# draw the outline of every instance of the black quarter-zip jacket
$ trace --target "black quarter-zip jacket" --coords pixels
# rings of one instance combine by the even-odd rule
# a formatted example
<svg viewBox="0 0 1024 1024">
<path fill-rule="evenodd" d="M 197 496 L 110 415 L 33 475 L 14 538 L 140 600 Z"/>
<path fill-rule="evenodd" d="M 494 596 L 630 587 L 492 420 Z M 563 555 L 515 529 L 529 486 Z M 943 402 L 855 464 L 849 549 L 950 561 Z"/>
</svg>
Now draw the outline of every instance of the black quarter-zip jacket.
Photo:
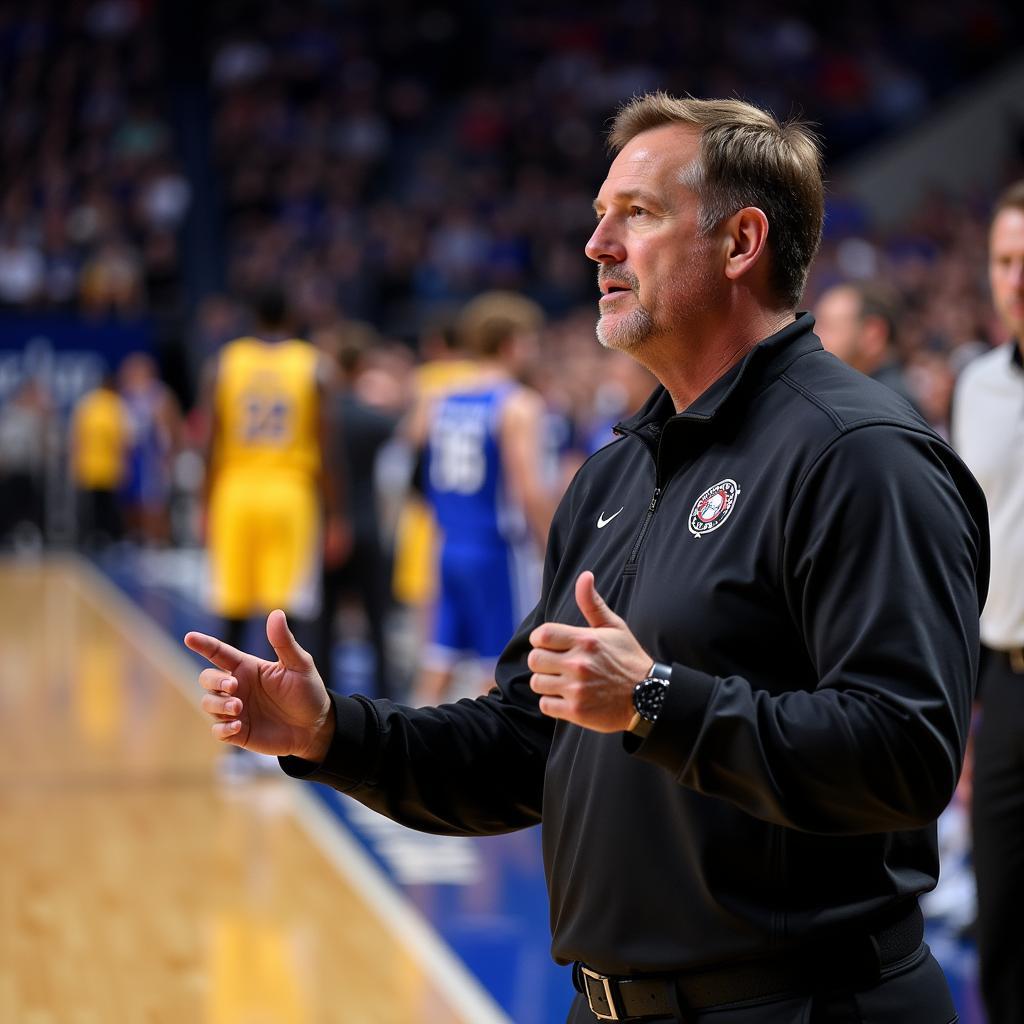
<svg viewBox="0 0 1024 1024">
<path fill-rule="evenodd" d="M 491 834 L 542 822 L 555 958 L 618 974 L 674 970 L 756 956 L 821 941 L 838 932 L 862 930 L 934 885 L 938 873 L 934 821 L 953 793 L 963 761 L 978 654 L 978 619 L 988 576 L 987 512 L 980 488 L 950 448 L 897 395 L 824 352 L 805 315 L 760 344 L 681 414 L 660 387 L 636 417 L 618 427 L 623 437 L 590 457 L 566 492 L 551 527 L 541 601 L 503 652 L 491 695 L 433 709 L 409 709 L 384 701 L 334 697 L 337 732 L 323 765 L 282 758 L 288 774 L 322 781 L 411 827 L 449 834 Z M 586 624 L 573 598 L 576 578 L 593 569 L 599 591 L 654 659 L 673 666 L 666 704 L 647 738 L 593 732 L 540 715 L 526 664 L 531 630 L 544 621 Z"/>
</svg>

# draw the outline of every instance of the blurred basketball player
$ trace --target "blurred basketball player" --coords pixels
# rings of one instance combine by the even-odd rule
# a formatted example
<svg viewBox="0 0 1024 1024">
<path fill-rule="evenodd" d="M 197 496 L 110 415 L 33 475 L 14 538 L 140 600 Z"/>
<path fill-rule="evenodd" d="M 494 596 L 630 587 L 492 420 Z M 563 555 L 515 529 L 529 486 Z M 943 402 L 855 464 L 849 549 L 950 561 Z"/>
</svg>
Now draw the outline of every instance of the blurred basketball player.
<svg viewBox="0 0 1024 1024">
<path fill-rule="evenodd" d="M 469 657 L 479 664 L 481 688 L 491 683 L 495 662 L 525 612 L 539 595 L 539 554 L 543 551 L 555 501 L 543 475 L 545 410 L 541 396 L 518 381 L 537 345 L 537 333 L 544 319 L 539 306 L 521 296 L 506 292 L 489 292 L 468 303 L 456 326 L 466 351 L 478 364 L 471 382 L 419 407 L 409 428 L 413 442 L 425 446 L 424 488 L 442 537 L 432 641 L 427 648 L 415 695 L 419 703 L 435 703 L 443 698 L 451 682 L 456 663 Z"/>
<path fill-rule="evenodd" d="M 240 640 L 249 616 L 275 608 L 288 609 L 300 622 L 311 623 L 319 612 L 322 557 L 335 564 L 343 559 L 350 541 L 347 520 L 342 516 L 340 484 L 323 453 L 330 443 L 324 394 L 329 378 L 322 356 L 310 343 L 293 337 L 286 299 L 278 288 L 269 288 L 254 301 L 255 333 L 225 344 L 208 376 L 206 391 L 211 415 L 210 445 L 206 483 L 206 525 L 212 580 L 211 606 L 225 621 L 226 634 Z"/>
<path fill-rule="evenodd" d="M 97 387 L 84 395 L 75 406 L 70 427 L 71 472 L 77 498 L 78 534 L 82 547 L 95 549 L 120 540 L 123 535 L 123 519 L 119 496 L 127 471 L 129 447 L 132 441 L 132 425 L 129 409 L 117 391 L 113 374 L 107 372 Z"/>
<path fill-rule="evenodd" d="M 160 378 L 156 361 L 148 353 L 134 352 L 126 357 L 119 370 L 120 393 L 132 418 L 132 444 L 129 452 L 127 476 L 122 491 L 127 531 L 131 537 L 148 544 L 163 545 L 170 540 L 171 463 L 180 442 L 181 415 L 177 400 L 171 390 Z"/>
</svg>

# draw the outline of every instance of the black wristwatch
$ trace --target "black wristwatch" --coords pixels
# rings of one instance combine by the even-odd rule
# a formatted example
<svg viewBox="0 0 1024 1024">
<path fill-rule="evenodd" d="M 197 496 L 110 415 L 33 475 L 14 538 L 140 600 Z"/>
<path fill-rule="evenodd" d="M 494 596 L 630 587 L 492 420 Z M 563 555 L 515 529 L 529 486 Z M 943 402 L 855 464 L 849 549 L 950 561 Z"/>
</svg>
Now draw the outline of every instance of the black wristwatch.
<svg viewBox="0 0 1024 1024">
<path fill-rule="evenodd" d="M 635 684 L 632 699 L 635 713 L 628 727 L 629 732 L 642 738 L 648 735 L 663 706 L 671 680 L 671 666 L 662 663 L 654 662 L 646 677 Z"/>
</svg>

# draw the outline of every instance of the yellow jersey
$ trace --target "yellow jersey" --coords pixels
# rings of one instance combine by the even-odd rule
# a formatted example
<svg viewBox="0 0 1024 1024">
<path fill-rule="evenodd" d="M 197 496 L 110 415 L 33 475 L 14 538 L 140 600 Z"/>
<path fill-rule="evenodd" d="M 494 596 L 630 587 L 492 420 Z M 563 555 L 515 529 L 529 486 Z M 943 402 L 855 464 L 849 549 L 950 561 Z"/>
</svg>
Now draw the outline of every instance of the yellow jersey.
<svg viewBox="0 0 1024 1024">
<path fill-rule="evenodd" d="M 314 477 L 320 470 L 319 421 L 317 383 L 318 352 L 310 343 L 296 339 L 278 342 L 266 342 L 252 338 L 241 338 L 227 344 L 220 355 L 214 401 L 218 425 L 213 461 L 215 471 L 251 470 L 259 473 L 284 471 Z"/>
<path fill-rule="evenodd" d="M 77 487 L 87 490 L 115 490 L 124 482 L 127 466 L 127 453 L 131 438 L 130 416 L 126 405 L 116 392 L 107 388 L 97 388 L 84 396 L 75 408 L 72 420 L 72 474 Z"/>
<path fill-rule="evenodd" d="M 415 384 L 418 393 L 430 398 L 441 396 L 456 388 L 473 380 L 479 373 L 478 363 L 468 359 L 454 358 L 451 359 L 434 360 L 423 364 L 415 370 Z"/>
</svg>

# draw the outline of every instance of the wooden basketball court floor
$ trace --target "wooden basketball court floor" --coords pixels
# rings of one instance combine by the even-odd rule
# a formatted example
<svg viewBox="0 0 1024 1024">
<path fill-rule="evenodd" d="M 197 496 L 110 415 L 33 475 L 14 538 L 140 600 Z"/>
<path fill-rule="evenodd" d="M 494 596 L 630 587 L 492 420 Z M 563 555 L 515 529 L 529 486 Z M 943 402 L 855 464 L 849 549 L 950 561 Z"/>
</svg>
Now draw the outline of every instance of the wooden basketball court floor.
<svg viewBox="0 0 1024 1024">
<path fill-rule="evenodd" d="M 509 1020 L 358 848 L 299 786 L 281 776 L 224 783 L 219 749 L 198 706 L 195 664 L 86 562 L 70 557 L 40 563 L 0 562 L 0 1021 L 10 1024 L 288 1024 L 452 1022 L 495 1024 Z"/>
</svg>

